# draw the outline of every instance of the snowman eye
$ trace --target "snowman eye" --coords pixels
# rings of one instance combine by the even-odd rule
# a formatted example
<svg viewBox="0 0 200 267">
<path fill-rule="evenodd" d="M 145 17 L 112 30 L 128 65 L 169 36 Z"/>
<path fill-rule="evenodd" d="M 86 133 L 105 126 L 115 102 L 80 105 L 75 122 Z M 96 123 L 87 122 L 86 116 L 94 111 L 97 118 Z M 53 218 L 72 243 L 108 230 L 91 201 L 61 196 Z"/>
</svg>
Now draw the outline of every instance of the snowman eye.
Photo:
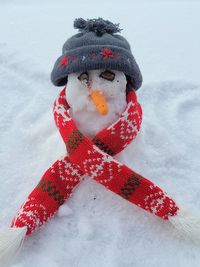
<svg viewBox="0 0 200 267">
<path fill-rule="evenodd" d="M 88 82 L 89 78 L 88 73 L 86 72 L 84 72 L 80 74 L 78 78 L 81 82 L 85 81 Z"/>
<path fill-rule="evenodd" d="M 105 70 L 105 71 L 101 73 L 99 77 L 100 77 L 107 80 L 112 81 L 115 79 L 115 74 L 112 72 L 108 70 Z"/>
</svg>

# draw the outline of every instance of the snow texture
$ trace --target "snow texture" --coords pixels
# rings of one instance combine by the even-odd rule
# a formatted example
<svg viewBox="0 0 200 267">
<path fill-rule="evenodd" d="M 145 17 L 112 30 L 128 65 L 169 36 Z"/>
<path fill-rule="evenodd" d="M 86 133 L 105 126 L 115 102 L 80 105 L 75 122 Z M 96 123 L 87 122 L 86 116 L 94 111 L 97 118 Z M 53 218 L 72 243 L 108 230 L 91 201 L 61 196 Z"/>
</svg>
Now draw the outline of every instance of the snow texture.
<svg viewBox="0 0 200 267">
<path fill-rule="evenodd" d="M 78 1 L 28 1 L 0 1 L 0 8 L 0 134 L 0 179 L 1 183 L 0 204 L 0 228 L 5 228 L 29 193 L 37 183 L 44 171 L 66 151 L 53 121 L 52 104 L 60 89 L 54 87 L 50 82 L 49 76 L 55 59 L 60 55 L 62 45 L 66 39 L 76 32 L 72 27 L 75 17 L 93 18 L 102 17 L 116 23 L 120 22 L 120 28 L 124 29 L 121 33 L 129 40 L 144 77 L 144 86 L 137 92 L 144 111 L 144 117 L 142 130 L 135 143 L 128 147 L 118 158 L 132 168 L 158 184 L 179 203 L 191 206 L 200 211 L 200 185 L 199 181 L 200 165 L 200 144 L 199 140 L 200 124 L 200 82 L 199 69 L 200 55 L 199 51 L 200 43 L 199 31 L 200 25 L 200 3 L 196 1 L 122 1 L 124 2 L 102 0 L 98 2 Z M 87 178 L 76 190 L 72 198 L 63 206 L 58 215 L 54 218 L 39 231 L 26 239 L 21 253 L 17 257 L 13 267 L 44 267 L 62 267 L 66 266 L 77 267 L 133 267 L 159 266 L 190 267 L 200 265 L 199 247 L 181 238 L 169 223 L 149 214 L 108 191 L 99 184 Z"/>
</svg>

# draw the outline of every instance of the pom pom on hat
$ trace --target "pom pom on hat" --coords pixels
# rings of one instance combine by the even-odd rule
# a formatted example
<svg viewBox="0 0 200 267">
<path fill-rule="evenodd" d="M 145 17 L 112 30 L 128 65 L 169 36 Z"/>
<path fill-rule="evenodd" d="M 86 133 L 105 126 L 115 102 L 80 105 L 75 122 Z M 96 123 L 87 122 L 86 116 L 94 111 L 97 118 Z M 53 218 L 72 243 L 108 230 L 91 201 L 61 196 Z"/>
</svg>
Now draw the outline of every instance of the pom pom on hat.
<svg viewBox="0 0 200 267">
<path fill-rule="evenodd" d="M 74 27 L 75 29 L 79 29 L 80 32 L 94 32 L 98 35 L 100 36 L 104 34 L 105 33 L 113 34 L 119 32 L 121 32 L 122 29 L 119 28 L 119 23 L 117 24 L 115 24 L 109 21 L 110 20 L 105 20 L 101 18 L 95 19 L 89 19 L 85 20 L 82 18 L 76 18 L 74 22 Z"/>
</svg>

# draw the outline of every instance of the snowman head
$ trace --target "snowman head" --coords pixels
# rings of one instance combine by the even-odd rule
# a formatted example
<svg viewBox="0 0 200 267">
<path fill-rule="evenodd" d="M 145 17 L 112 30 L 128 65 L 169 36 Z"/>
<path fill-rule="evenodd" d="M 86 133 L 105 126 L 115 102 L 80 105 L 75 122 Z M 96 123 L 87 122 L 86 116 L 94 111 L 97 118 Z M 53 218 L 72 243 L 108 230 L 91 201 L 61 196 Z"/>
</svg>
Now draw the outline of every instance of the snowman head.
<svg viewBox="0 0 200 267">
<path fill-rule="evenodd" d="M 93 112 L 98 111 L 102 115 L 107 115 L 109 111 L 109 107 L 112 105 L 120 106 L 124 103 L 126 98 L 127 84 L 127 80 L 125 75 L 123 72 L 110 69 L 100 69 L 96 70 L 91 70 L 69 74 L 68 77 L 66 97 L 68 103 L 74 112 L 83 111 L 87 110 Z"/>
<path fill-rule="evenodd" d="M 101 99 L 105 98 L 120 97 L 121 92 L 125 93 L 127 89 L 127 78 L 131 89 L 136 90 L 142 85 L 142 75 L 133 55 L 128 41 L 122 36 L 118 34 L 121 30 L 119 28 L 119 24 L 114 24 L 107 20 L 103 20 L 102 18 L 85 20 L 81 18 L 79 18 L 74 21 L 74 28 L 78 29 L 79 33 L 75 34 L 64 43 L 62 53 L 55 63 L 54 67 L 51 74 L 51 79 L 54 85 L 59 86 L 67 85 L 68 102 L 72 105 L 72 100 L 78 100 L 76 96 L 85 98 L 90 94 L 91 98 L 95 101 L 99 90 L 102 95 Z"/>
</svg>

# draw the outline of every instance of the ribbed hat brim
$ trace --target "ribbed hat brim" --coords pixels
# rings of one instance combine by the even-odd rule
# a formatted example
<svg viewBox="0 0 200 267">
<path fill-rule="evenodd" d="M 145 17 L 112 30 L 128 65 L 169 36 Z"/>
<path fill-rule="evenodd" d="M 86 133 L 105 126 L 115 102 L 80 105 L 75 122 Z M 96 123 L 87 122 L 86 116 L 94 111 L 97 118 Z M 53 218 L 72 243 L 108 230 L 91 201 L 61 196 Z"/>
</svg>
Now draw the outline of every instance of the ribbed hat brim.
<svg viewBox="0 0 200 267">
<path fill-rule="evenodd" d="M 67 76 L 71 73 L 79 72 L 96 69 L 111 69 L 121 71 L 132 78 L 134 81 L 135 91 L 141 86 L 142 82 L 142 76 L 139 68 L 131 52 L 126 49 L 119 47 L 108 45 L 110 46 L 100 45 L 92 45 L 94 46 L 80 47 L 68 51 L 57 59 L 51 73 L 51 80 L 55 86 L 62 86 L 66 84 L 67 80 Z"/>
</svg>

